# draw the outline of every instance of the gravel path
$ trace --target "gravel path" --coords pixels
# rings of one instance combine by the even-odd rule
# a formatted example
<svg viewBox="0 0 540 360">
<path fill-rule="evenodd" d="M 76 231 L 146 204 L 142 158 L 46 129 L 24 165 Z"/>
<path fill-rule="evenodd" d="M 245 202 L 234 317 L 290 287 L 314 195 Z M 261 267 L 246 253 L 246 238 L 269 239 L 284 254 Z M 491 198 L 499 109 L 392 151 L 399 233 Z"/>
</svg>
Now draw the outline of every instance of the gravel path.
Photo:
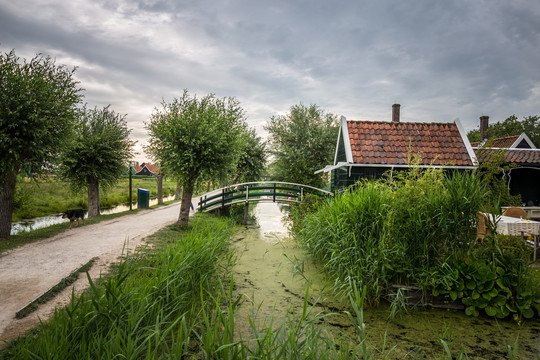
<svg viewBox="0 0 540 360">
<path fill-rule="evenodd" d="M 15 319 L 15 313 L 56 284 L 62 279 L 95 257 L 99 258 L 89 272 L 94 280 L 122 255 L 125 246 L 130 251 L 136 248 L 144 238 L 162 228 L 173 223 L 178 219 L 180 202 L 171 205 L 144 211 L 91 225 L 76 227 L 50 238 L 9 251 L 0 255 L 0 342 L 16 337 L 43 319 L 48 317 L 55 307 L 66 304 L 71 296 L 72 286 L 68 287 L 54 299 L 43 305 L 35 312 L 21 320 Z M 86 274 L 82 273 L 74 285 L 77 293 L 88 286 Z M 66 221 L 66 228 L 70 224 Z M 192 199 L 195 204 L 197 199 Z"/>
</svg>

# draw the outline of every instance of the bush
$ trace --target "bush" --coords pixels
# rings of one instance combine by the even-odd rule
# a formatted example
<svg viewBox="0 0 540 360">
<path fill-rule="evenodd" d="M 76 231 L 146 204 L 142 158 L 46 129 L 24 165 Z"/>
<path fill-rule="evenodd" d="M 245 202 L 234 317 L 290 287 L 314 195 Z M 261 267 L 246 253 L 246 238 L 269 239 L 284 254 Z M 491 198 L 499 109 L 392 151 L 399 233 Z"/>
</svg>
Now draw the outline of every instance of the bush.
<svg viewBox="0 0 540 360">
<path fill-rule="evenodd" d="M 466 307 L 465 314 L 477 316 L 482 312 L 489 316 L 504 318 L 511 315 L 517 320 L 534 317 L 534 308 L 538 313 L 540 309 L 540 289 L 535 285 L 528 265 L 530 260 L 531 250 L 519 236 L 498 235 L 491 237 L 487 237 L 481 242 L 477 243 L 471 254 L 466 257 L 452 256 L 438 269 L 431 274 L 429 286 L 434 296 L 443 296 L 453 301 L 460 300 Z"/>
</svg>

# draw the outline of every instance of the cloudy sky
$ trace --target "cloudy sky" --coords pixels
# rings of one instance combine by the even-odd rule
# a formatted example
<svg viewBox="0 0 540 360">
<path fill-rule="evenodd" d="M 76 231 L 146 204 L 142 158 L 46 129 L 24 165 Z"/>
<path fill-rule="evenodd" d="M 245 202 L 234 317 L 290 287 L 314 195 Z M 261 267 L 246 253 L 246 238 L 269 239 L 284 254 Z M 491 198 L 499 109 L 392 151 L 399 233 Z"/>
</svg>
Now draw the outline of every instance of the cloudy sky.
<svg viewBox="0 0 540 360">
<path fill-rule="evenodd" d="M 57 63 L 79 68 L 75 74 L 85 91 L 85 101 L 90 107 L 110 105 L 114 111 L 125 114 L 140 152 L 147 136 L 144 123 L 162 100 L 169 102 L 185 89 L 199 97 L 214 92 L 218 97 L 235 96 L 246 111 L 248 122 L 262 137 L 266 136 L 263 126 L 273 115 L 286 113 L 291 105 L 300 103 L 317 105 L 326 111 L 353 120 L 391 120 L 391 104 L 401 103 L 401 121 L 426 121 L 449 122 L 458 117 L 467 131 L 478 127 L 480 115 L 490 115 L 490 122 L 500 121 L 513 114 L 517 116 L 540 115 L 540 3 L 536 0 L 455 0 L 368 1 L 294 0 L 286 1 L 220 0 L 0 0 L 0 51 L 5 52 L 15 49 L 17 56 L 28 58 L 40 53 L 56 58 Z M 144 152 L 136 160 L 146 160 Z"/>
</svg>

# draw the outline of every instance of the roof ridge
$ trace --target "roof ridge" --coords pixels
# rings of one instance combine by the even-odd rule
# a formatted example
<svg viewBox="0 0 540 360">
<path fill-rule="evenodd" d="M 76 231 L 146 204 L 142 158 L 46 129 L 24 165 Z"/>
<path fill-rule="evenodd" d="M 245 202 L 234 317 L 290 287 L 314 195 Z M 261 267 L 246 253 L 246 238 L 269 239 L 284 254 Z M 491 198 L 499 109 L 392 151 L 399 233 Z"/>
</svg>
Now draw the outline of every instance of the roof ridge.
<svg viewBox="0 0 540 360">
<path fill-rule="evenodd" d="M 456 122 L 430 122 L 410 121 L 399 121 L 399 122 L 380 120 L 347 120 L 347 122 L 356 122 L 373 123 L 394 124 L 443 124 L 445 125 L 449 124 L 453 124 Z"/>
</svg>

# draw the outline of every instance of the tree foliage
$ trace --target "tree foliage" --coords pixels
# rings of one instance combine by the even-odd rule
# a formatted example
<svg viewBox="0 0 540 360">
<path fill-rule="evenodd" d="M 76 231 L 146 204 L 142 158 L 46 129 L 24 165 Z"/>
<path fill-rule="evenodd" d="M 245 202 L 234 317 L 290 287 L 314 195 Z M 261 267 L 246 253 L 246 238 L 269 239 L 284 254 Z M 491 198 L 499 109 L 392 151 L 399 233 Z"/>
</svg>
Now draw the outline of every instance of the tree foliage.
<svg viewBox="0 0 540 360">
<path fill-rule="evenodd" d="M 261 177 L 265 168 L 266 160 L 266 145 L 261 138 L 256 135 L 255 129 L 247 129 L 241 133 L 241 145 L 235 173 L 232 179 L 232 183 L 252 182 L 261 180 Z"/>
<path fill-rule="evenodd" d="M 338 133 L 337 119 L 335 115 L 325 112 L 315 105 L 307 106 L 301 104 L 291 106 L 289 114 L 273 116 L 264 128 L 270 132 L 270 151 L 274 158 L 272 168 L 276 170 L 272 176 L 279 180 L 299 183 L 319 187 L 324 186 L 323 174 L 314 175 L 315 171 L 332 162 Z"/>
<path fill-rule="evenodd" d="M 524 131 L 534 144 L 535 146 L 540 147 L 540 116 L 525 116 L 521 122 L 514 114 L 503 121 L 495 123 L 489 125 L 486 134 L 489 139 L 507 137 L 507 136 L 520 135 Z M 478 142 L 481 140 L 479 130 L 475 129 L 468 132 L 467 135 L 471 142 Z"/>
<path fill-rule="evenodd" d="M 126 170 L 127 165 L 133 154 L 132 149 L 134 142 L 128 138 L 130 133 L 125 119 L 126 115 L 121 115 L 111 110 L 109 105 L 103 108 L 83 109 L 77 122 L 74 135 L 64 153 L 61 168 L 62 177 L 68 180 L 74 190 L 78 191 L 88 189 L 89 216 L 99 215 L 99 186 L 109 187 L 114 184 Z"/>
<path fill-rule="evenodd" d="M 503 205 L 513 206 L 521 204 L 521 195 L 511 195 L 507 184 L 508 180 L 507 175 L 511 168 L 515 167 L 515 164 L 507 163 L 506 158 L 506 149 L 492 149 L 491 141 L 488 141 L 485 145 L 479 148 L 476 153 L 479 163 L 479 165 L 476 171 L 481 179 L 484 186 L 485 198 L 488 203 L 497 203 Z"/>
<path fill-rule="evenodd" d="M 56 158 L 69 135 L 77 112 L 77 105 L 81 100 L 82 92 L 73 76 L 75 69 L 68 69 L 62 65 L 58 65 L 49 57 L 38 55 L 28 61 L 17 57 L 14 50 L 8 53 L 0 54 L 0 155 L 0 227 L 0 238 L 10 236 L 13 196 L 15 189 L 15 178 L 23 167 L 35 174 L 45 168 L 49 168 Z"/>
<path fill-rule="evenodd" d="M 190 203 L 194 188 L 203 181 L 222 179 L 235 169 L 242 142 L 241 135 L 246 127 L 245 123 L 244 112 L 235 98 L 217 98 L 212 93 L 199 99 L 195 96 L 190 96 L 185 89 L 180 98 L 174 98 L 171 103 L 162 102 L 162 109 L 155 110 L 146 126 L 150 135 L 149 144 L 146 149 L 160 164 L 166 173 L 178 179 L 183 187 L 183 193 L 180 214 L 178 223 L 185 226 L 188 221 Z"/>
</svg>

